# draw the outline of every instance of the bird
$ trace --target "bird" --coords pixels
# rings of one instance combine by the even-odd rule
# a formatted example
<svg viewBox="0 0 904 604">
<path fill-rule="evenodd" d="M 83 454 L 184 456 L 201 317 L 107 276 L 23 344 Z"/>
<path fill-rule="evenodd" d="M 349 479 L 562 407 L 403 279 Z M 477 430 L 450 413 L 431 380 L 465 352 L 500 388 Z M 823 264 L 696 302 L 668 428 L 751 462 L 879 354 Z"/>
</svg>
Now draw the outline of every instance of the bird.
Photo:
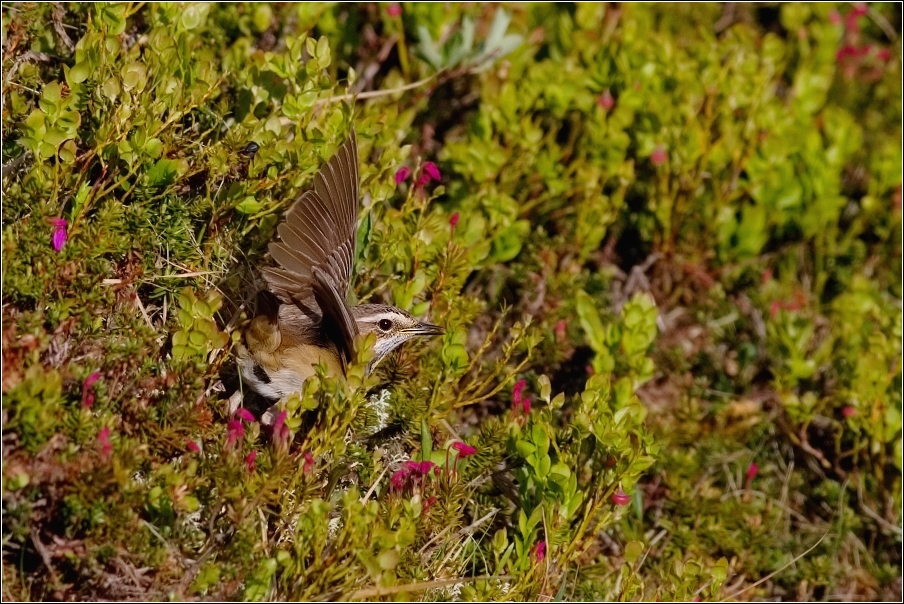
<svg viewBox="0 0 904 604">
<path fill-rule="evenodd" d="M 301 390 L 304 381 L 316 374 L 316 365 L 323 363 L 331 375 L 342 375 L 355 356 L 355 346 L 363 335 L 374 334 L 373 356 L 366 368 L 368 374 L 393 350 L 411 338 L 443 335 L 443 327 L 420 321 L 402 309 L 384 304 L 351 305 L 347 302 L 356 251 L 359 182 L 357 137 L 353 127 L 346 141 L 315 175 L 313 186 L 294 203 L 277 228 L 279 240 L 269 243 L 268 250 L 278 266 L 263 268 L 262 273 L 267 287 L 259 292 L 258 314 L 248 323 L 237 347 L 237 364 L 243 382 L 266 399 L 277 401 Z"/>
</svg>

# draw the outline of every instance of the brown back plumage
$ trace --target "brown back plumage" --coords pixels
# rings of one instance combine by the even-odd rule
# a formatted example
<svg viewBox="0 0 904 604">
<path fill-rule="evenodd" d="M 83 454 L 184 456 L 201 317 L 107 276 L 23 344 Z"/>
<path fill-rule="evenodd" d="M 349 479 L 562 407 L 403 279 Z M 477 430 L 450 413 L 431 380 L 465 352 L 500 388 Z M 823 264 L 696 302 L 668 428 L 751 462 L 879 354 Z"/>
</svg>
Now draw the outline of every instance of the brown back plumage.
<svg viewBox="0 0 904 604">
<path fill-rule="evenodd" d="M 330 341 L 335 342 L 344 363 L 351 359 L 357 327 L 348 309 L 347 300 L 355 254 L 359 180 L 356 135 L 353 129 L 348 139 L 315 176 L 313 189 L 304 193 L 288 212 L 277 230 L 282 241 L 269 244 L 269 251 L 281 268 L 264 268 L 263 275 L 271 291 L 285 303 L 296 305 L 305 312 L 319 314 L 321 328 Z"/>
</svg>

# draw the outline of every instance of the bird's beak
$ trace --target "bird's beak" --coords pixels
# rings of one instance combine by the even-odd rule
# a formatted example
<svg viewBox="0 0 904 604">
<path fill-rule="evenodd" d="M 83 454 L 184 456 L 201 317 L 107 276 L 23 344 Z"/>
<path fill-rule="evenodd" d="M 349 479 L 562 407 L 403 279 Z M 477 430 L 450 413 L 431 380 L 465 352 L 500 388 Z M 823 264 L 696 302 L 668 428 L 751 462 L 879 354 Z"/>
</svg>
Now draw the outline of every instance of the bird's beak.
<svg viewBox="0 0 904 604">
<path fill-rule="evenodd" d="M 422 336 L 427 337 L 445 334 L 445 329 L 442 327 L 426 323 L 419 323 L 406 332 L 413 336 Z"/>
</svg>

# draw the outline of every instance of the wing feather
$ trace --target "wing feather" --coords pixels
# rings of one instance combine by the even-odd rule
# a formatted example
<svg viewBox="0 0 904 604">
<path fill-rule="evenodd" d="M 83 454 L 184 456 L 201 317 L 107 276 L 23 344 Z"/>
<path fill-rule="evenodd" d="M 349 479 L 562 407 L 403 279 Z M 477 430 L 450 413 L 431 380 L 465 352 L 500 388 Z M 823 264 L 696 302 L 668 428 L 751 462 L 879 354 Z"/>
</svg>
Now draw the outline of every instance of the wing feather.
<svg viewBox="0 0 904 604">
<path fill-rule="evenodd" d="M 343 299 L 347 298 L 354 263 L 357 221 L 359 178 L 356 135 L 353 129 L 348 139 L 314 177 L 314 187 L 302 195 L 289 210 L 277 230 L 281 241 L 269 244 L 269 251 L 281 268 L 264 268 L 263 275 L 271 291 L 287 303 L 306 300 L 314 296 L 314 268 L 319 267 L 322 272 L 332 280 L 332 287 Z"/>
</svg>

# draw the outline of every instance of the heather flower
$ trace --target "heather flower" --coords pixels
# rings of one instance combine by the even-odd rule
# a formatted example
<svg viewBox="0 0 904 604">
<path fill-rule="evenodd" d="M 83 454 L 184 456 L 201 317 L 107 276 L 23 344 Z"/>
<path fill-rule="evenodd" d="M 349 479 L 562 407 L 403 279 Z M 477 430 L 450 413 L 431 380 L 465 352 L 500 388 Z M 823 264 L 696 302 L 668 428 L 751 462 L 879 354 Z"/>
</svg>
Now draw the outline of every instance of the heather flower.
<svg viewBox="0 0 904 604">
<path fill-rule="evenodd" d="M 255 449 L 246 456 L 245 461 L 246 467 L 249 473 L 253 473 L 256 467 L 255 462 L 258 453 Z"/>
<path fill-rule="evenodd" d="M 92 389 L 93 386 L 100 376 L 99 372 L 94 372 L 83 382 L 82 393 L 82 406 L 85 408 L 91 408 L 95 400 L 95 395 Z"/>
<path fill-rule="evenodd" d="M 458 452 L 458 457 L 463 458 L 468 457 L 477 453 L 477 449 L 476 448 L 465 443 L 460 441 L 452 444 L 452 448 Z"/>
<path fill-rule="evenodd" d="M 430 509 L 430 507 L 436 503 L 437 499 L 435 496 L 431 496 L 425 500 L 424 507 L 423 505 L 423 510 L 426 511 Z"/>
<path fill-rule="evenodd" d="M 303 456 L 304 460 L 303 471 L 305 473 L 309 473 L 312 471 L 314 464 L 313 454 L 309 451 L 305 451 Z"/>
<path fill-rule="evenodd" d="M 287 416 L 287 411 L 283 410 L 278 414 L 276 419 L 273 424 L 272 431 L 273 438 L 276 443 L 280 444 L 288 442 L 290 435 L 289 427 L 284 424 Z"/>
<path fill-rule="evenodd" d="M 186 447 L 190 452 L 195 453 L 200 453 L 200 448 L 198 444 L 193 440 L 188 440 L 186 443 Z"/>
<path fill-rule="evenodd" d="M 544 539 L 537 542 L 534 546 L 532 554 L 538 564 L 544 562 L 547 547 L 545 539 Z"/>
<path fill-rule="evenodd" d="M 439 468 L 431 461 L 419 461 L 409 460 L 403 463 L 401 468 L 392 475 L 390 479 L 391 486 L 393 490 L 402 490 L 408 484 L 410 479 L 418 479 L 429 474 L 431 470 L 438 470 Z"/>
<path fill-rule="evenodd" d="M 410 469 L 403 467 L 394 473 L 390 478 L 390 482 L 392 490 L 400 491 L 404 488 L 410 475 Z"/>
<path fill-rule="evenodd" d="M 400 17 L 402 13 L 402 8 L 399 3 L 395 2 L 390 2 L 387 8 L 387 13 L 389 17 L 395 18 Z"/>
<path fill-rule="evenodd" d="M 408 167 L 403 166 L 396 171 L 395 177 L 395 181 L 397 186 L 408 179 L 411 171 Z"/>
<path fill-rule="evenodd" d="M 597 101 L 598 106 L 607 111 L 611 110 L 615 105 L 615 101 L 609 90 L 610 89 L 606 89 Z"/>
<path fill-rule="evenodd" d="M 613 503 L 619 506 L 624 506 L 629 504 L 631 500 L 630 495 L 626 494 L 620 486 L 617 492 L 613 493 L 611 498 Z"/>
<path fill-rule="evenodd" d="M 97 442 L 101 456 L 105 457 L 109 456 L 112 451 L 112 445 L 109 438 L 110 432 L 110 427 L 104 427 L 99 433 L 97 437 Z"/>
<path fill-rule="evenodd" d="M 513 407 L 517 407 L 521 405 L 522 397 L 522 392 L 526 386 L 527 383 L 525 379 L 521 379 L 514 385 L 513 390 Z"/>
<path fill-rule="evenodd" d="M 244 436 L 244 428 L 240 420 L 230 420 L 227 425 L 227 436 L 226 447 L 230 448 L 239 440 Z"/>
<path fill-rule="evenodd" d="M 68 225 L 68 221 L 61 218 L 51 218 L 51 224 L 54 228 L 51 238 L 51 244 L 54 250 L 58 253 L 61 251 L 68 238 L 68 233 L 67 229 Z"/>
<path fill-rule="evenodd" d="M 748 467 L 746 473 L 746 480 L 748 485 L 758 473 L 758 465 L 755 463 L 751 463 Z"/>
<path fill-rule="evenodd" d="M 451 215 L 449 222 L 451 229 L 455 229 L 459 221 L 459 214 L 460 213 L 456 212 Z"/>
<path fill-rule="evenodd" d="M 666 150 L 663 145 L 657 145 L 653 152 L 651 153 L 650 158 L 651 162 L 655 165 L 660 165 L 664 163 L 668 160 L 668 155 Z"/>
<path fill-rule="evenodd" d="M 236 410 L 234 414 L 236 418 L 250 423 L 256 421 L 252 413 L 246 408 L 243 407 Z"/>
<path fill-rule="evenodd" d="M 441 174 L 435 163 L 428 161 L 422 166 L 421 173 L 416 184 L 417 186 L 422 187 L 427 184 L 432 180 L 439 181 L 441 180 Z"/>
<path fill-rule="evenodd" d="M 555 336 L 557 342 L 561 342 L 565 340 L 566 334 L 567 323 L 565 319 L 561 319 L 556 323 L 555 328 Z"/>
<path fill-rule="evenodd" d="M 845 406 L 842 410 L 842 414 L 844 418 L 848 419 L 856 415 L 857 415 L 857 409 L 852 406 Z"/>
</svg>

